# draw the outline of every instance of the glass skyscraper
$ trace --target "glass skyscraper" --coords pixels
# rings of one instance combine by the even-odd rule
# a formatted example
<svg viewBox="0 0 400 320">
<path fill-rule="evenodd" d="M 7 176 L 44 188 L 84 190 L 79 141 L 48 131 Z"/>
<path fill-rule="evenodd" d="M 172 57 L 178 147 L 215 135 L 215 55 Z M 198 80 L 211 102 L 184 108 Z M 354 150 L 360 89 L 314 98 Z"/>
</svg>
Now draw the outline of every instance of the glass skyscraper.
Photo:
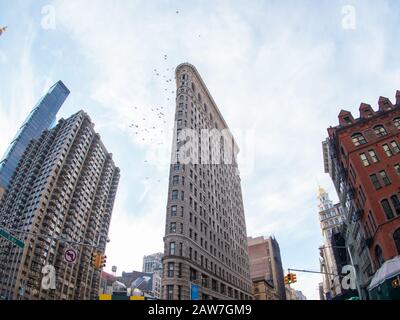
<svg viewBox="0 0 400 320">
<path fill-rule="evenodd" d="M 56 121 L 56 115 L 62 105 L 66 99 L 70 92 L 69 90 L 62 81 L 57 81 L 39 101 L 33 109 L 18 131 L 15 137 L 6 151 L 0 163 L 0 185 L 5 189 L 7 189 L 13 174 L 23 154 L 31 139 L 37 139 L 41 135 L 43 131 L 52 127 Z"/>
</svg>

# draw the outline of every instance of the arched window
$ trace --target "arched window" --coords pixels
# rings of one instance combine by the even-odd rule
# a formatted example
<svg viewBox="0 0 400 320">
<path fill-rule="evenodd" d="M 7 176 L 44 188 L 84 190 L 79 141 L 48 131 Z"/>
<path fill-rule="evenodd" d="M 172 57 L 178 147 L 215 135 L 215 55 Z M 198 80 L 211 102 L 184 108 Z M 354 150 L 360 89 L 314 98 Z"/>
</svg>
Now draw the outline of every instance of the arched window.
<svg viewBox="0 0 400 320">
<path fill-rule="evenodd" d="M 352 135 L 352 138 L 351 136 L 353 142 L 355 146 L 360 146 L 358 145 L 366 144 L 366 141 L 364 137 L 361 133 L 356 133 Z"/>
<path fill-rule="evenodd" d="M 383 125 L 378 125 L 373 128 L 375 132 L 375 134 L 379 137 L 381 137 L 387 135 L 387 133 Z"/>
<path fill-rule="evenodd" d="M 204 102 L 204 111 L 207 112 L 207 106 Z"/>
<path fill-rule="evenodd" d="M 394 232 L 393 237 L 398 253 L 399 255 L 400 253 L 400 228 L 398 229 Z"/>
<path fill-rule="evenodd" d="M 195 85 L 192 81 L 191 88 L 192 86 L 192 91 L 195 92 Z"/>
<path fill-rule="evenodd" d="M 391 197 L 391 201 L 395 210 L 397 215 L 400 215 L 400 201 L 397 195 L 392 195 Z"/>
<path fill-rule="evenodd" d="M 394 214 L 389 202 L 387 199 L 385 199 L 381 201 L 381 204 L 388 220 L 394 218 Z"/>
<path fill-rule="evenodd" d="M 397 129 L 400 129 L 400 118 L 396 118 L 392 121 L 394 121 L 394 125 L 395 125 Z"/>
<path fill-rule="evenodd" d="M 381 248 L 378 244 L 375 248 L 375 255 L 376 261 L 378 265 L 378 268 L 381 267 L 384 262 L 385 262 L 383 257 L 383 253 Z"/>
<path fill-rule="evenodd" d="M 181 95 L 180 97 L 180 101 L 184 101 L 184 95 Z"/>
<path fill-rule="evenodd" d="M 200 103 L 202 100 L 200 93 L 198 93 L 198 99 Z"/>
</svg>

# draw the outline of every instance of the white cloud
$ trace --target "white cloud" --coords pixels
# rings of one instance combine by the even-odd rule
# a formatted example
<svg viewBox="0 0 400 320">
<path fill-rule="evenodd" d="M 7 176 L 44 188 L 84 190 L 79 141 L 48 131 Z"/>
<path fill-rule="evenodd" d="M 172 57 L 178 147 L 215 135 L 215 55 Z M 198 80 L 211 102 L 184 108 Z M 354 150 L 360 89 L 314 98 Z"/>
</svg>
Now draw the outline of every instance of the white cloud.
<svg viewBox="0 0 400 320">
<path fill-rule="evenodd" d="M 281 247 L 289 248 L 292 241 L 302 246 L 315 247 L 315 256 L 320 235 L 315 194 L 318 182 L 333 193 L 333 189 L 328 177 L 323 172 L 321 142 L 326 135 L 326 127 L 336 124 L 338 111 L 342 107 L 356 110 L 362 99 L 376 101 L 379 95 L 392 96 L 400 80 L 399 67 L 394 67 L 395 44 L 390 45 L 390 31 L 396 29 L 389 22 L 382 24 L 382 16 L 388 16 L 389 5 L 356 4 L 357 30 L 345 31 L 340 26 L 340 6 L 334 5 L 326 6 L 264 3 L 200 2 L 189 5 L 146 2 L 84 1 L 56 1 L 58 37 L 71 41 L 70 52 L 48 47 L 53 56 L 65 58 L 72 55 L 81 63 L 84 79 L 91 79 L 87 85 L 78 74 L 71 76 L 95 105 L 103 108 L 101 114 L 96 116 L 96 129 L 102 131 L 110 127 L 129 138 L 133 152 L 148 160 L 152 171 L 165 176 L 162 182 L 148 191 L 140 179 L 121 183 L 111 225 L 108 265 L 115 264 L 125 270 L 140 269 L 143 255 L 162 250 L 168 169 L 165 162 L 169 157 L 174 110 L 174 69 L 179 63 L 188 61 L 196 66 L 240 145 L 240 164 L 248 235 L 275 234 L 282 240 Z M 13 74 L 23 84 L 16 90 L 18 82 L 14 79 L 11 97 L 0 96 L 0 126 L 11 133 L 38 97 L 33 98 L 31 85 L 37 77 L 28 54 L 22 54 L 21 65 Z M 312 298 L 319 281 L 316 276 L 307 275 L 307 282 L 298 285 Z M 27 36 L 25 52 L 31 52 L 33 34 Z M 165 117 L 160 120 L 152 109 L 162 106 Z M 311 256 L 299 262 L 312 268 Z M 11 136 L 0 140 L 0 148 L 4 149 Z M 122 175 L 135 168 L 125 165 L 122 169 Z M 284 263 L 291 258 L 290 252 L 283 252 Z M 11 101 L 10 106 L 23 106 L 19 109 L 5 107 L 5 101 Z M 142 212 L 131 212 L 126 208 L 137 208 L 138 202 Z M 39 77 L 47 86 L 51 77 Z M 250 143 L 245 139 L 254 133 L 255 139 Z M 139 126 L 138 130 L 129 127 L 132 123 Z M 105 136 L 110 142 L 113 136 Z M 151 139 L 145 129 L 151 132 Z"/>
</svg>

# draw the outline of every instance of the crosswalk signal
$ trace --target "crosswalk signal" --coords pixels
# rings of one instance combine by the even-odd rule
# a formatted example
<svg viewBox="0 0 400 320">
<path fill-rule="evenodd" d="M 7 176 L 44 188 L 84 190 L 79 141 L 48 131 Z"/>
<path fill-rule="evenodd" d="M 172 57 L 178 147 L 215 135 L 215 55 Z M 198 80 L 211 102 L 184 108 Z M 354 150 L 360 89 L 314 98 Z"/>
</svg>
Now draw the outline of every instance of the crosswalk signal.
<svg viewBox="0 0 400 320">
<path fill-rule="evenodd" d="M 91 263 L 94 268 L 100 268 L 101 260 L 101 255 L 97 252 L 93 252 L 92 255 L 91 259 Z"/>
</svg>

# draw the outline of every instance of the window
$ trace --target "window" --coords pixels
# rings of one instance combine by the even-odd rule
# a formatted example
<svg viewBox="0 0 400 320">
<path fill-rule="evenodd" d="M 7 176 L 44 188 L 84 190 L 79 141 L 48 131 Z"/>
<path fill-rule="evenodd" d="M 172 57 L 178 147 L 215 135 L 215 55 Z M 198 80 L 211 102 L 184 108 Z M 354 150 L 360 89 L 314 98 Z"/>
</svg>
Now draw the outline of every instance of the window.
<svg viewBox="0 0 400 320">
<path fill-rule="evenodd" d="M 380 137 L 387 135 L 387 133 L 383 125 L 378 125 L 374 127 L 374 131 L 377 136 Z"/>
<path fill-rule="evenodd" d="M 389 178 L 384 170 L 383 170 L 379 172 L 381 177 L 383 181 L 386 186 L 391 184 L 391 182 Z"/>
<path fill-rule="evenodd" d="M 393 195 L 392 197 L 391 195 L 391 201 L 393 206 L 395 210 L 397 215 L 400 215 L 400 203 L 399 199 L 397 195 Z"/>
<path fill-rule="evenodd" d="M 357 134 L 353 134 L 352 137 L 351 136 L 353 142 L 355 146 L 359 146 L 360 145 L 365 144 L 367 143 L 364 137 L 361 133 L 355 133 Z"/>
<path fill-rule="evenodd" d="M 178 268 L 178 276 L 179 278 L 182 277 L 182 263 L 179 263 Z"/>
<path fill-rule="evenodd" d="M 372 174 L 371 176 L 370 174 L 370 178 L 372 183 L 376 190 L 380 189 L 382 187 L 378 178 L 376 174 Z"/>
<path fill-rule="evenodd" d="M 360 158 L 362 162 L 365 167 L 370 165 L 369 161 L 365 153 L 361 153 L 360 156 Z"/>
<path fill-rule="evenodd" d="M 394 120 L 394 124 L 398 130 L 399 128 L 400 130 L 400 118 L 395 118 Z"/>
<path fill-rule="evenodd" d="M 399 175 L 400 177 L 400 164 L 396 164 L 394 167 L 395 170 L 398 176 Z"/>
<path fill-rule="evenodd" d="M 394 232 L 393 237 L 398 253 L 399 255 L 400 253 L 400 228 L 398 229 Z"/>
<path fill-rule="evenodd" d="M 177 125 L 178 127 L 182 126 L 182 119 L 178 119 L 177 121 Z"/>
<path fill-rule="evenodd" d="M 387 156 L 390 157 L 392 156 L 392 152 L 387 144 L 384 144 L 383 147 L 383 149 Z"/>
<path fill-rule="evenodd" d="M 379 162 L 379 159 L 376 154 L 374 150 L 369 150 L 368 152 L 373 162 L 375 163 Z"/>
<path fill-rule="evenodd" d="M 343 118 L 346 123 L 347 124 L 351 124 L 352 122 L 350 118 L 351 117 L 346 116 Z"/>
<path fill-rule="evenodd" d="M 177 175 L 175 176 L 173 176 L 173 184 L 174 186 L 179 184 L 179 176 Z"/>
<path fill-rule="evenodd" d="M 168 277 L 173 277 L 174 275 L 174 264 L 173 262 L 169 262 L 168 265 Z"/>
<path fill-rule="evenodd" d="M 373 215 L 373 214 L 371 210 L 369 210 L 368 218 L 370 223 L 373 228 L 374 232 L 377 228 L 376 222 Z"/>
<path fill-rule="evenodd" d="M 171 216 L 176 216 L 177 214 L 177 206 L 171 206 Z"/>
<path fill-rule="evenodd" d="M 178 190 L 173 190 L 172 193 L 172 200 L 177 200 L 178 198 Z"/>
<path fill-rule="evenodd" d="M 399 146 L 398 145 L 396 141 L 393 141 L 390 143 L 394 154 L 396 154 L 400 152 Z"/>
<path fill-rule="evenodd" d="M 167 300 L 173 300 L 173 292 L 174 286 L 172 285 L 167 285 Z"/>
<path fill-rule="evenodd" d="M 375 248 L 375 256 L 378 267 L 378 268 L 381 267 L 384 262 L 383 254 L 382 250 L 378 244 Z"/>
<path fill-rule="evenodd" d="M 170 233 L 176 233 L 176 222 L 171 222 L 170 225 Z"/>
<path fill-rule="evenodd" d="M 175 247 L 175 242 L 171 242 L 169 248 L 169 254 L 171 255 L 175 255 L 175 249 L 176 245 Z"/>
<path fill-rule="evenodd" d="M 387 199 L 385 199 L 381 201 L 381 204 L 388 220 L 392 219 L 394 216 L 394 214 L 389 202 Z"/>
<path fill-rule="evenodd" d="M 179 171 L 180 169 L 180 164 L 178 163 L 177 162 L 174 166 L 174 171 Z"/>
</svg>

